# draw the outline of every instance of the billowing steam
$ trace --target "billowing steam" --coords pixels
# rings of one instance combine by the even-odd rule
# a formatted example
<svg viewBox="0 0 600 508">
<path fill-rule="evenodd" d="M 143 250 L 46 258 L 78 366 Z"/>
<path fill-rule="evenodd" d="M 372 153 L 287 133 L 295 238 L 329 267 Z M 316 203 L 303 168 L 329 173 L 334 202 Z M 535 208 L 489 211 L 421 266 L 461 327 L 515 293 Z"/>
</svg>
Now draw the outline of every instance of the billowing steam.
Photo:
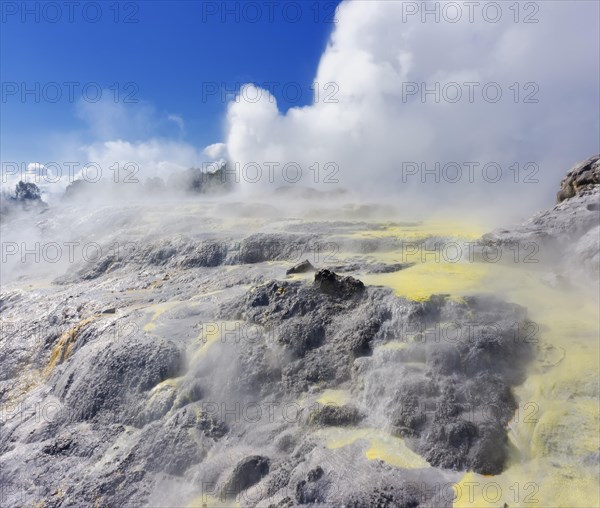
<svg viewBox="0 0 600 508">
<path fill-rule="evenodd" d="M 597 63 L 600 58 L 597 24 L 598 4 L 591 2 L 547 2 L 509 9 L 509 4 L 486 5 L 452 2 L 446 7 L 443 2 L 358 1 L 341 3 L 336 15 L 338 21 L 315 75 L 315 103 L 280 114 L 275 100 L 267 91 L 248 86 L 228 108 L 227 146 L 247 193 L 292 182 L 326 189 L 338 185 L 380 198 L 391 197 L 415 205 L 438 206 L 442 196 L 445 205 L 471 207 L 484 203 L 506 209 L 507 198 L 527 214 L 540 205 L 531 201 L 546 195 L 546 206 L 566 166 L 584 154 L 597 152 L 599 135 L 598 124 Z"/>
</svg>

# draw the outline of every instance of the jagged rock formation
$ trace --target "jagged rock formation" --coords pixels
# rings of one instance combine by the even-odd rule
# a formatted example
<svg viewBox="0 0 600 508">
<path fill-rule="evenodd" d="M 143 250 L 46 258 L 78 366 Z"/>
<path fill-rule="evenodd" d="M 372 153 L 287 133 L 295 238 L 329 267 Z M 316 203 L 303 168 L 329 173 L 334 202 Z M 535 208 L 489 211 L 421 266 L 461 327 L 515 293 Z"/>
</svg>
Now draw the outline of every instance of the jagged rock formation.
<svg viewBox="0 0 600 508">
<path fill-rule="evenodd" d="M 567 199 L 583 195 L 587 193 L 595 193 L 600 183 L 600 155 L 595 155 L 586 160 L 575 165 L 567 174 L 561 182 L 559 191 L 557 195 L 557 202 L 559 203 Z"/>
<path fill-rule="evenodd" d="M 284 347 L 292 360 L 282 369 L 270 369 L 262 364 L 260 372 L 248 377 L 248 392 L 261 390 L 260 381 L 265 379 L 278 391 L 304 392 L 314 387 L 335 387 L 352 378 L 353 386 L 370 385 L 375 390 L 367 412 L 378 412 L 383 399 L 388 401 L 385 410 L 389 415 L 392 432 L 400 436 L 414 438 L 411 443 L 434 465 L 452 469 L 472 469 L 485 474 L 495 474 L 501 471 L 506 458 L 506 425 L 517 406 L 509 388 L 524 381 L 524 369 L 533 356 L 532 345 L 515 334 L 515 324 L 525 321 L 525 310 L 499 301 L 473 297 L 460 304 L 439 297 L 420 306 L 391 298 L 387 290 L 366 290 L 360 281 L 324 270 L 316 273 L 313 286 L 296 283 L 271 282 L 257 288 L 239 302 L 234 302 L 230 318 L 245 319 L 254 324 L 269 328 L 274 341 Z M 482 327 L 457 344 L 449 344 L 439 338 L 423 343 L 408 343 L 407 330 L 433 330 L 442 323 L 466 323 L 469 318 L 478 323 L 494 323 L 493 329 Z M 385 325 L 388 339 L 406 341 L 408 346 L 389 363 L 371 359 L 373 343 Z M 320 411 L 311 416 L 312 421 L 328 425 L 345 425 L 360 421 L 360 412 L 351 406 Z M 404 362 L 423 361 L 424 372 L 402 376 L 394 375 Z M 496 412 L 490 421 L 474 423 L 468 411 L 481 413 L 490 405 Z M 252 372 L 262 353 L 250 354 L 243 372 Z M 431 409 L 430 416 L 422 410 L 425 406 Z M 399 312 L 403 313 L 401 318 L 391 319 Z"/>
</svg>

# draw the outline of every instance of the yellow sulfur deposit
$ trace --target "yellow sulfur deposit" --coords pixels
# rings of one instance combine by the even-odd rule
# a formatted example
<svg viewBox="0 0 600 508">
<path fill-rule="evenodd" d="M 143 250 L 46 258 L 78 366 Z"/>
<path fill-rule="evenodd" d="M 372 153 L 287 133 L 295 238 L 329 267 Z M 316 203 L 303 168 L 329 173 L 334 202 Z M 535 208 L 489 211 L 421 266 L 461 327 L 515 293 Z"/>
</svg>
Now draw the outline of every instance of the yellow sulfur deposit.
<svg viewBox="0 0 600 508">
<path fill-rule="evenodd" d="M 187 508 L 220 508 L 218 507 L 227 508 L 236 508 L 240 506 L 239 502 L 231 499 L 227 500 L 223 498 L 206 495 L 202 495 L 195 499 L 187 505 Z"/>
<path fill-rule="evenodd" d="M 249 340 L 244 334 L 249 334 L 255 331 L 255 329 L 251 329 L 242 321 L 215 321 L 202 324 L 202 328 L 198 338 L 200 345 L 199 349 L 194 354 L 194 360 L 198 359 L 205 354 L 212 345 L 219 341 L 227 342 L 237 340 Z"/>
<path fill-rule="evenodd" d="M 147 308 L 152 314 L 148 323 L 144 326 L 143 330 L 148 333 L 152 332 L 156 327 L 156 322 L 162 314 L 172 309 L 181 303 L 183 303 L 179 301 L 171 301 L 169 302 L 161 303 L 153 305 Z"/>
<path fill-rule="evenodd" d="M 403 439 L 392 436 L 384 431 L 379 429 L 353 429 L 337 427 L 320 430 L 317 432 L 317 436 L 324 440 L 326 448 L 335 449 L 348 446 L 358 441 L 365 441 L 368 447 L 365 452 L 365 457 L 370 460 L 381 460 L 396 467 L 408 469 L 421 468 L 429 467 L 428 463 L 419 455 L 408 448 L 405 444 Z"/>
<path fill-rule="evenodd" d="M 44 371 L 44 375 L 48 376 L 52 371 L 56 365 L 62 363 L 69 358 L 73 350 L 78 333 L 98 317 L 99 316 L 95 315 L 87 318 L 81 321 L 71 328 L 63 333 L 59 339 L 52 352 L 49 362 Z"/>
<path fill-rule="evenodd" d="M 433 294 L 449 294 L 453 298 L 480 292 L 487 272 L 486 267 L 471 263 L 460 262 L 454 263 L 420 263 L 399 272 L 383 274 L 368 274 L 360 277 L 366 285 L 380 285 L 391 287 L 397 295 L 418 301 L 425 301 Z"/>
<path fill-rule="evenodd" d="M 598 336 L 599 316 L 598 296 L 564 288 L 550 288 L 539 282 L 539 277 L 524 273 L 523 267 L 515 266 L 502 270 L 502 287 L 511 300 L 527 306 L 529 318 L 539 326 L 537 336 L 540 345 L 560 352 L 547 362 L 542 356 L 531 366 L 529 378 L 515 390 L 519 402 L 519 409 L 510 425 L 510 439 L 514 448 L 510 462 L 505 472 L 492 479 L 501 486 L 503 497 L 499 504 L 491 501 L 496 499 L 481 491 L 472 501 L 465 495 L 455 503 L 455 507 L 486 507 L 501 506 L 504 501 L 511 507 L 522 506 L 592 507 L 600 505 L 599 481 L 597 464 L 600 430 L 600 419 L 598 402 L 599 360 Z M 462 484 L 474 476 L 465 475 Z"/>
<path fill-rule="evenodd" d="M 474 221 L 470 223 L 459 222 L 447 220 L 435 220 L 435 221 L 404 223 L 399 225 L 394 223 L 386 225 L 383 228 L 375 230 L 367 230 L 354 232 L 350 236 L 358 238 L 382 238 L 391 236 L 401 238 L 408 240 L 421 240 L 430 237 L 438 237 L 459 238 L 473 240 L 480 238 L 489 228 Z"/>
<path fill-rule="evenodd" d="M 347 404 L 351 402 L 352 398 L 350 392 L 346 390 L 334 389 L 327 389 L 322 392 L 321 396 L 317 399 L 317 403 L 324 405 L 329 405 L 342 406 Z"/>
<path fill-rule="evenodd" d="M 600 507 L 600 480 L 597 467 L 600 444 L 599 384 L 600 358 L 599 340 L 600 304 L 597 290 L 587 293 L 580 287 L 552 287 L 543 283 L 544 267 L 539 263 L 524 263 L 523 257 L 514 262 L 514 252 L 503 252 L 504 262 L 474 261 L 465 255 L 456 263 L 449 263 L 430 254 L 423 259 L 414 259 L 415 265 L 395 273 L 360 275 L 365 284 L 382 285 L 392 288 L 400 296 L 420 301 L 427 300 L 432 294 L 450 294 L 453 298 L 478 293 L 487 293 L 526 307 L 532 324 L 526 331 L 528 339 L 536 342 L 537 355 L 523 384 L 514 390 L 520 406 L 509 425 L 510 457 L 506 470 L 498 476 L 488 477 L 468 472 L 455 487 L 455 508 L 470 507 L 484 508 L 529 506 Z M 446 232 L 441 224 L 409 227 L 393 227 L 356 234 L 365 238 L 395 235 L 406 240 L 425 238 L 432 235 L 466 239 L 474 238 L 472 228 L 451 226 Z M 328 447 L 343 446 L 361 438 L 370 439 L 369 458 L 379 457 L 394 465 L 402 465 L 402 460 L 387 447 L 380 449 L 378 445 L 391 442 L 378 439 L 366 431 L 345 431 L 339 437 L 328 441 Z M 372 254 L 377 261 L 389 263 L 407 261 L 394 252 Z"/>
</svg>

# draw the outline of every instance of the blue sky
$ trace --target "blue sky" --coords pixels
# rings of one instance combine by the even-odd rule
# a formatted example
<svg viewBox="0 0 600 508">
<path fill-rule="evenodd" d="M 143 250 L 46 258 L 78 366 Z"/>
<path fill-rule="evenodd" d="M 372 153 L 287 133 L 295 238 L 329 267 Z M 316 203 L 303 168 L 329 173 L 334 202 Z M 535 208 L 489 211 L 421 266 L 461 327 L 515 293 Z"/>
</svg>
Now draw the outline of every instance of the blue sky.
<svg viewBox="0 0 600 508">
<path fill-rule="evenodd" d="M 112 2 L 82 2 L 69 8 L 62 2 L 26 2 L 29 13 L 22 9 L 21 2 L 3 2 L 2 13 L 0 62 L 3 86 L 2 109 L 2 152 L 9 157 L 26 156 L 30 159 L 48 160 L 48 137 L 60 132 L 85 132 L 86 126 L 78 111 L 77 99 L 81 99 L 83 87 L 90 82 L 86 97 L 95 98 L 98 83 L 113 100 L 118 89 L 118 101 L 123 102 L 127 97 L 140 102 L 122 104 L 133 113 L 141 107 L 151 108 L 155 117 L 165 118 L 177 116 L 183 119 L 185 127 L 182 131 L 176 121 L 162 123 L 154 134 L 179 137 L 199 147 L 221 140 L 227 99 L 215 87 L 235 88 L 250 81 L 273 89 L 281 110 L 310 103 L 312 98 L 310 87 L 320 58 L 334 25 L 332 21 L 336 1 L 322 1 L 317 12 L 313 2 L 278 2 L 278 6 L 263 2 L 204 2 L 194 1 L 120 2 L 118 12 Z M 32 93 L 22 98 L 22 82 L 30 89 L 40 86 L 40 103 Z M 73 90 L 75 101 L 69 99 L 69 86 Z M 8 82 L 17 83 L 16 94 Z M 85 4 L 101 5 L 99 11 Z M 123 135 L 135 136 L 137 132 L 124 132 Z M 52 104 L 58 92 L 62 98 Z M 59 88 L 47 83 L 58 82 Z M 63 85 L 72 81 L 77 85 Z"/>
</svg>

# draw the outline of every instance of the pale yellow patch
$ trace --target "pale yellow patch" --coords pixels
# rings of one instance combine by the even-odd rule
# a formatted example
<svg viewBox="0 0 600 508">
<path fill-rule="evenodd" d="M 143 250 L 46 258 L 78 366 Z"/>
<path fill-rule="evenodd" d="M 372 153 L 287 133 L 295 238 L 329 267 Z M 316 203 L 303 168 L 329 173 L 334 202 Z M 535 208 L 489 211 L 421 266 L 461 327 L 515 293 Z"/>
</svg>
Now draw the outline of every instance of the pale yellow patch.
<svg viewBox="0 0 600 508">
<path fill-rule="evenodd" d="M 378 346 L 377 345 L 376 350 L 392 350 L 390 351 L 402 350 L 406 349 L 408 346 L 408 342 L 394 341 L 393 342 L 389 342 Z"/>
<path fill-rule="evenodd" d="M 368 230 L 363 230 L 350 233 L 348 236 L 359 238 L 375 238 L 396 237 L 411 240 L 422 240 L 431 237 L 438 237 L 472 239 L 480 238 L 489 228 L 482 224 L 475 222 L 469 223 L 441 220 L 432 221 L 408 223 L 404 225 L 389 224 L 380 229 Z"/>
<path fill-rule="evenodd" d="M 598 469 L 592 465 L 600 444 L 599 376 L 600 372 L 600 305 L 597 287 L 586 294 L 582 289 L 552 288 L 540 282 L 545 271 L 540 264 L 522 262 L 530 251 L 519 253 L 516 263 L 514 250 L 504 247 L 500 262 L 471 261 L 465 246 L 459 263 L 450 263 L 436 259 L 432 252 L 421 250 L 410 260 L 410 251 L 370 253 L 372 260 L 388 263 L 413 261 L 415 265 L 397 273 L 361 275 L 364 284 L 388 286 L 398 295 L 422 302 L 434 294 L 450 294 L 454 300 L 472 294 L 486 293 L 525 306 L 533 326 L 520 330 L 539 344 L 538 354 L 531 366 L 526 381 L 514 389 L 520 407 L 509 425 L 510 452 L 507 468 L 502 474 L 490 478 L 468 472 L 457 486 L 462 492 L 453 506 L 488 507 L 545 506 L 583 507 L 600 506 Z M 411 241 L 437 236 L 467 241 L 479 237 L 483 231 L 471 226 L 449 225 L 439 222 L 434 224 L 396 227 L 353 233 L 356 238 L 378 238 L 393 236 Z M 501 486 L 501 498 L 497 498 L 491 481 Z M 392 349 L 404 346 L 391 343 L 381 347 Z M 468 486 L 469 481 L 480 484 Z"/>
<path fill-rule="evenodd" d="M 352 396 L 348 390 L 328 389 L 323 391 L 316 402 L 322 405 L 327 405 L 342 406 L 348 404 L 352 401 Z"/>
<path fill-rule="evenodd" d="M 356 429 L 337 427 L 318 430 L 316 435 L 325 441 L 325 446 L 330 449 L 336 449 L 348 446 L 358 441 L 364 441 L 366 444 L 365 457 L 369 460 L 381 460 L 393 466 L 406 469 L 424 468 L 429 467 L 428 463 L 422 457 L 411 450 L 405 444 L 403 439 L 392 436 L 384 431 L 379 429 Z"/>
<path fill-rule="evenodd" d="M 160 303 L 146 307 L 152 314 L 149 321 L 143 328 L 144 331 L 149 333 L 153 331 L 156 327 L 156 322 L 160 317 L 161 315 L 177 306 L 183 302 L 177 301 L 170 301 L 168 302 Z"/>
<path fill-rule="evenodd" d="M 236 508 L 240 507 L 240 503 L 238 501 L 230 499 L 228 500 L 208 495 L 201 495 L 188 504 L 186 508 Z"/>
<path fill-rule="evenodd" d="M 199 348 L 194 354 L 193 359 L 198 360 L 201 356 L 205 355 L 209 348 L 219 341 L 226 342 L 250 340 L 244 334 L 248 334 L 255 333 L 255 328 L 249 327 L 248 324 L 242 321 L 230 321 L 224 320 L 222 321 L 215 321 L 203 324 L 201 332 L 198 337 Z"/>
<path fill-rule="evenodd" d="M 450 263 L 425 262 L 397 272 L 391 273 L 362 275 L 361 280 L 368 285 L 382 285 L 392 288 L 397 295 L 413 300 L 422 301 L 429 299 L 434 294 L 448 294 L 455 299 L 465 295 L 481 292 L 483 288 L 486 276 L 489 272 L 487 267 L 480 264 L 464 262 Z"/>
<path fill-rule="evenodd" d="M 161 391 L 172 388 L 177 388 L 181 383 L 185 376 L 181 376 L 176 378 L 169 378 L 164 380 L 153 387 L 150 393 L 152 395 Z"/>
</svg>

